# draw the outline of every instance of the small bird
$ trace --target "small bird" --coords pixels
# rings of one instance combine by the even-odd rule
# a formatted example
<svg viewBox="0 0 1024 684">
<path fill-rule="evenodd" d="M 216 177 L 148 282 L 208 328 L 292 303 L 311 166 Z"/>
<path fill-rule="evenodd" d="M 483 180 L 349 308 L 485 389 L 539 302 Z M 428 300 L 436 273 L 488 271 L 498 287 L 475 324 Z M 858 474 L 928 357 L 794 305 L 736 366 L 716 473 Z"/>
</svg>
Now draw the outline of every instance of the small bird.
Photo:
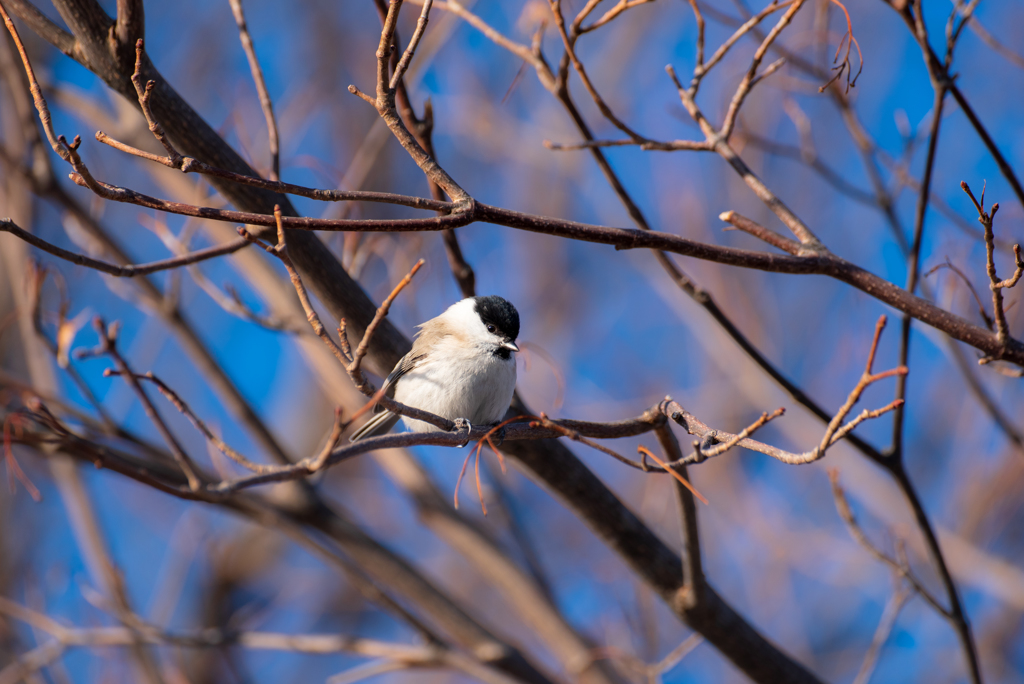
<svg viewBox="0 0 1024 684">
<path fill-rule="evenodd" d="M 499 296 L 466 298 L 450 306 L 445 312 L 421 325 L 411 351 L 401 359 L 386 379 L 383 387 L 387 395 L 402 404 L 430 412 L 453 421 L 461 419 L 477 425 L 489 425 L 500 421 L 510 406 L 516 383 L 516 362 L 512 354 L 520 350 L 515 343 L 520 325 L 518 312 L 511 303 Z M 351 441 L 388 432 L 400 417 L 379 407 L 377 414 L 350 437 Z M 422 421 L 402 418 L 411 432 L 439 431 L 437 427 Z"/>
</svg>

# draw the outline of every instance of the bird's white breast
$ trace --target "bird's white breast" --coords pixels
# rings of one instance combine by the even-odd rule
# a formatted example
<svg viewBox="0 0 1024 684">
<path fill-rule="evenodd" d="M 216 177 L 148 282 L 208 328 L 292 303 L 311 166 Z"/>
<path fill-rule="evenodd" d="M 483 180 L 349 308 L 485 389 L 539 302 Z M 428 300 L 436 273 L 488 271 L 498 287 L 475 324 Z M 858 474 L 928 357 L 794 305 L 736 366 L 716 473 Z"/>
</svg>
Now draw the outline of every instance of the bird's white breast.
<svg viewBox="0 0 1024 684">
<path fill-rule="evenodd" d="M 516 364 L 514 356 L 504 359 L 479 346 L 459 344 L 452 338 L 442 339 L 431 351 L 429 357 L 403 376 L 397 384 L 394 398 L 401 403 L 432 412 L 450 420 L 464 418 L 474 425 L 485 425 L 499 422 L 509 407 L 516 384 Z M 408 429 L 415 432 L 432 431 L 438 429 L 421 421 L 402 418 Z"/>
</svg>

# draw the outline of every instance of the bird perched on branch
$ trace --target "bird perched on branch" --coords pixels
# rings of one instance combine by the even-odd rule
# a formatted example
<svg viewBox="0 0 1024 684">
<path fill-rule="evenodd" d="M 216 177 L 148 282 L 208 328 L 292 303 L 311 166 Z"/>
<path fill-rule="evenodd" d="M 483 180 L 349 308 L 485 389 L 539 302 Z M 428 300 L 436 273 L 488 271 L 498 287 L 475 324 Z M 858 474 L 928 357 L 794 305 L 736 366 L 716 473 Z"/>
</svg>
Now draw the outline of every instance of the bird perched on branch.
<svg viewBox="0 0 1024 684">
<path fill-rule="evenodd" d="M 384 392 L 399 403 L 433 413 L 453 421 L 461 419 L 477 425 L 489 425 L 500 421 L 510 405 L 516 383 L 516 363 L 512 353 L 520 351 L 515 343 L 520 327 L 518 312 L 512 304 L 498 296 L 466 298 L 449 307 L 445 312 L 421 325 L 411 351 L 399 361 L 384 383 Z M 378 412 L 349 438 L 353 441 L 388 432 L 399 419 L 398 415 L 378 407 Z M 407 428 L 414 432 L 437 431 L 437 427 L 422 421 L 403 418 Z"/>
</svg>

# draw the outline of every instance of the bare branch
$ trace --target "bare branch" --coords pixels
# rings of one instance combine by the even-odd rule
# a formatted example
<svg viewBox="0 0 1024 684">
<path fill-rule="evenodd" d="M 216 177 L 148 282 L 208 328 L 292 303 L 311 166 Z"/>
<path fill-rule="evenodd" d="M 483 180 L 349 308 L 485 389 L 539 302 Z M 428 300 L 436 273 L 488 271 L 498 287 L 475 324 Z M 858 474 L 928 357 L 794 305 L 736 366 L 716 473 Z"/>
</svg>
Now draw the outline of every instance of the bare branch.
<svg viewBox="0 0 1024 684">
<path fill-rule="evenodd" d="M 254 463 L 229 446 L 213 433 L 207 426 L 181 398 L 164 382 L 151 372 L 143 374 L 134 374 L 133 377 L 137 380 L 144 380 L 153 383 L 164 397 L 195 426 L 200 433 L 222 453 L 244 467 L 256 473 L 265 473 L 270 466 Z M 124 376 L 124 371 L 108 369 L 104 375 L 111 376 Z"/>
<path fill-rule="evenodd" d="M 917 13 L 911 11 L 905 4 L 900 8 L 893 5 L 919 43 L 931 78 L 942 82 L 957 102 L 1010 185 L 1019 201 L 1024 205 L 1024 188 L 1015 171 L 998 147 L 979 117 L 949 73 L 949 64 L 940 59 L 926 39 L 923 40 L 918 27 Z"/>
<path fill-rule="evenodd" d="M 780 407 L 770 414 L 765 412 L 753 423 L 746 427 L 739 433 L 728 440 L 708 449 L 703 449 L 702 453 L 705 458 L 713 457 L 721 454 L 729 450 L 751 435 L 761 427 L 773 420 L 781 416 L 785 413 L 785 409 Z"/>
<path fill-rule="evenodd" d="M 271 157 L 271 180 L 276 181 L 280 180 L 280 167 L 279 134 L 272 103 L 246 22 L 242 6 L 241 0 L 228 0 L 238 28 L 243 49 L 246 55 L 257 91 L 260 104 L 265 118 L 268 131 L 268 144 Z"/>
<path fill-rule="evenodd" d="M 978 307 L 979 313 L 986 326 L 989 330 L 993 329 L 994 322 L 985 309 L 979 294 L 973 284 L 964 272 L 950 261 L 948 256 L 944 263 L 940 263 L 927 271 L 922 275 L 925 277 L 929 276 L 943 268 L 947 268 L 960 278 L 967 286 L 973 297 Z"/>
<path fill-rule="evenodd" d="M 576 35 L 570 35 L 566 28 L 561 9 L 561 0 L 549 0 L 549 4 L 564 45 L 567 56 L 585 88 L 604 117 L 617 128 L 639 144 L 647 139 L 632 130 L 614 114 L 597 91 L 590 79 L 582 63 L 577 56 L 575 50 Z M 625 2 L 620 2 L 617 7 L 625 8 Z"/>
<path fill-rule="evenodd" d="M 357 220 L 281 217 L 285 229 L 316 230 L 412 231 L 449 229 L 478 221 L 574 239 L 613 245 L 620 249 L 655 249 L 722 263 L 781 273 L 824 274 L 843 281 L 960 340 L 989 353 L 1002 350 L 1004 360 L 1024 365 L 1024 343 L 1011 339 L 1005 348 L 993 333 L 972 324 L 826 251 L 820 252 L 806 242 L 800 257 L 747 251 L 701 243 L 667 233 L 606 227 L 526 214 L 474 202 L 472 207 L 446 216 L 412 219 Z M 71 179 L 108 199 L 135 204 L 170 213 L 249 225 L 277 225 L 272 215 L 250 213 L 195 206 L 153 198 L 134 191 L 108 185 L 75 173 Z M 802 225 L 766 187 L 768 205 Z M 751 171 L 745 178 L 753 187 L 764 187 Z M 735 156 L 735 163 L 746 170 L 745 164 Z M 76 168 L 85 170 L 79 159 Z"/>
<path fill-rule="evenodd" d="M 874 557 L 891 568 L 899 577 L 906 580 L 913 588 L 935 611 L 948 620 L 952 621 L 953 617 L 949 610 L 942 606 L 938 601 L 921 583 L 911 571 L 910 567 L 906 563 L 896 560 L 883 552 L 872 544 L 858 524 L 843 490 L 839 483 L 838 470 L 831 468 L 828 472 L 837 510 L 854 539 Z"/>
<path fill-rule="evenodd" d="M 545 74 L 541 78 L 543 84 L 548 90 L 552 90 L 554 86 L 554 76 L 541 56 L 529 47 L 511 40 L 496 30 L 467 9 L 457 0 L 434 0 L 432 6 L 438 9 L 450 12 L 461 18 L 479 31 L 491 41 L 512 53 L 538 70 L 538 75 Z M 427 0 L 409 0 L 411 4 L 424 5 Z"/>
<path fill-rule="evenodd" d="M 618 0 L 620 1 L 610 8 L 598 19 L 589 25 L 576 27 L 582 20 L 579 16 L 574 23 L 574 29 L 578 35 L 590 32 L 603 26 L 615 19 L 624 12 L 635 7 L 653 2 L 655 0 Z"/>
<path fill-rule="evenodd" d="M 310 300 L 302 280 L 289 255 L 285 232 L 279 207 L 275 207 L 275 218 L 278 230 L 278 243 L 272 246 L 264 243 L 241 226 L 238 231 L 244 239 L 260 244 L 266 251 L 281 260 L 287 271 L 308 320 L 315 334 L 319 337 L 347 371 L 358 389 L 373 399 L 350 419 L 350 423 L 378 402 L 385 408 L 397 414 L 423 421 L 447 431 L 454 428 L 453 422 L 429 412 L 401 404 L 374 389 L 359 370 L 359 365 L 368 348 L 369 340 L 382 322 L 393 300 L 409 281 L 422 264 L 422 259 L 394 290 L 366 329 L 361 347 L 352 355 L 344 326 L 344 318 L 339 327 L 340 346 L 334 342 L 324 327 Z M 291 472 L 303 474 L 308 464 L 304 462 Z"/>
<path fill-rule="evenodd" d="M 389 85 L 391 89 L 396 89 L 409 66 L 414 55 L 417 47 L 424 33 L 429 18 L 429 14 L 433 0 L 424 0 L 419 18 L 412 37 L 405 51 L 396 66 L 392 75 Z"/>
<path fill-rule="evenodd" d="M 712 455 L 717 455 L 725 451 L 709 451 L 708 447 L 714 444 L 736 445 L 765 454 L 790 465 L 807 464 L 821 459 L 830 447 L 845 436 L 863 421 L 876 418 L 892 410 L 902 402 L 898 400 L 876 410 L 865 410 L 844 424 L 844 421 L 867 387 L 882 379 L 906 374 L 907 368 L 902 366 L 877 373 L 871 371 L 881 332 L 886 321 L 883 315 L 876 325 L 875 333 L 864 372 L 845 402 L 831 419 L 818 446 L 811 450 L 800 454 L 793 453 L 747 438 L 743 434 L 735 435 L 713 430 L 674 401 L 667 402 L 663 410 L 668 417 L 702 440 L 709 440 L 710 444 L 702 444 L 700 449 L 683 462 L 687 464 L 702 462 Z M 764 415 L 747 430 L 750 431 L 760 426 L 770 418 Z"/>
<path fill-rule="evenodd" d="M 291 634 L 207 629 L 179 632 L 172 632 L 147 624 L 137 618 L 137 628 L 146 644 L 193 648 L 217 648 L 228 644 L 256 650 L 272 650 L 311 654 L 329 654 L 343 652 L 378 658 L 386 658 L 407 667 L 451 667 L 490 684 L 515 684 L 520 681 L 475 660 L 458 654 L 438 644 L 412 645 L 331 634 Z M 133 645 L 138 637 L 132 629 L 121 627 L 104 627 L 84 628 L 63 626 L 36 612 L 0 596 L 0 613 L 28 623 L 54 637 L 62 649 L 70 647 L 123 647 Z M 46 659 L 40 654 L 30 660 L 30 671 L 46 665 Z M 0 673 L 6 680 L 7 668 Z M 23 667 L 16 672 L 25 672 Z"/>
<path fill-rule="evenodd" d="M 1024 69 L 1024 57 L 1009 48 L 998 40 L 986 29 L 982 26 L 976 16 L 972 12 L 968 14 L 963 8 L 968 7 L 960 0 L 953 0 L 958 10 L 963 14 L 963 22 L 969 25 L 970 29 L 988 46 L 1007 60 L 1018 67 Z M 976 5 L 972 1 L 971 6 Z"/>
<path fill-rule="evenodd" d="M 137 93 L 139 104 L 148 124 L 149 129 L 158 142 L 164 147 L 172 161 L 173 167 L 180 168 L 185 163 L 185 159 L 172 144 L 162 126 L 153 113 L 150 106 L 150 102 L 156 82 L 152 80 L 143 83 L 142 75 L 144 47 L 144 40 L 140 37 L 135 44 L 136 57 L 134 71 L 131 77 L 131 81 Z"/>
<path fill-rule="evenodd" d="M 900 585 L 886 604 L 869 648 L 865 655 L 853 684 L 868 684 L 876 665 L 882 648 L 889 637 L 901 610 L 912 593 L 905 586 Z"/>
<path fill-rule="evenodd" d="M 29 82 L 30 91 L 42 125 L 47 138 L 53 150 L 65 160 L 70 161 L 66 143 L 59 140 L 53 128 L 52 118 L 38 82 L 19 34 L 10 17 L 2 5 L 0 5 L 0 13 L 11 36 L 15 43 Z"/>
<path fill-rule="evenodd" d="M 1013 339 L 1010 335 L 1004 307 L 1002 290 L 1014 287 L 1024 273 L 1024 262 L 1019 245 L 1014 244 L 1015 268 L 1014 275 L 1004 281 L 998 278 L 994 260 L 995 248 L 993 221 L 999 207 L 999 203 L 994 203 L 989 211 L 985 211 L 983 190 L 980 202 L 974 196 L 966 182 L 961 182 L 961 187 L 968 195 L 974 204 L 984 229 L 986 252 L 986 271 L 990 281 L 993 303 L 993 314 L 996 327 L 997 337 L 1002 345 L 1007 346 Z M 996 359 L 1002 358 L 999 353 L 990 355 Z"/>
<path fill-rule="evenodd" d="M 695 20 L 698 28 L 698 33 L 696 43 L 696 51 L 695 70 L 704 68 L 705 31 L 705 22 L 697 3 L 697 0 L 688 0 L 689 3 L 694 13 Z"/>
<path fill-rule="evenodd" d="M 143 264 L 131 265 L 120 265 L 108 263 L 68 251 L 47 242 L 22 229 L 9 219 L 0 219 L 0 231 L 7 232 L 48 253 L 67 261 L 117 277 L 132 278 L 170 269 L 179 268 L 217 257 L 233 253 L 248 245 L 248 241 L 243 238 L 224 244 L 189 253 L 181 256 Z"/>
<path fill-rule="evenodd" d="M 739 110 L 756 81 L 756 73 L 761 62 L 774 41 L 789 24 L 803 5 L 805 0 L 795 0 L 767 35 L 755 52 L 748 70 L 738 86 L 726 112 L 719 134 L 726 142 L 732 133 Z M 764 76 L 769 75 L 773 68 L 769 67 Z M 779 66 L 771 65 L 776 69 L 781 66 L 781 62 L 775 62 Z"/>
<path fill-rule="evenodd" d="M 461 207 L 473 205 L 473 199 L 421 146 L 407 128 L 397 110 L 396 103 L 396 88 L 391 85 L 389 74 L 389 64 L 398 14 L 402 4 L 401 0 L 392 0 L 385 18 L 376 54 L 378 65 L 377 70 L 376 97 L 371 103 L 402 146 L 425 175 L 445 191 L 451 200 Z M 354 94 L 361 92 L 353 85 L 348 88 Z M 369 101 L 368 96 L 362 95 L 363 99 Z"/>
<path fill-rule="evenodd" d="M 454 205 L 449 202 L 382 192 L 318 189 L 236 173 L 215 167 L 190 157 L 183 158 L 178 167 L 170 156 L 160 156 L 149 153 L 116 140 L 102 132 L 97 132 L 96 137 L 98 141 L 126 153 L 158 163 L 171 168 L 178 168 L 186 173 L 198 173 L 215 177 L 246 186 L 301 196 L 320 201 L 330 202 L 359 201 L 384 203 L 449 213 L 454 209 Z"/>
<path fill-rule="evenodd" d="M 697 105 L 687 89 L 682 86 L 672 66 L 668 65 L 665 69 L 675 86 L 684 107 L 701 129 L 709 145 L 728 162 L 760 200 L 766 204 L 793 233 L 804 247 L 804 253 L 817 255 L 827 253 L 825 247 L 809 228 L 782 202 L 746 164 L 729 144 L 722 132 L 716 131 Z"/>
<path fill-rule="evenodd" d="M 686 477 L 675 468 L 671 467 L 664 461 L 659 458 L 651 451 L 639 444 L 638 452 L 655 461 L 660 467 L 671 475 L 677 482 L 690 491 L 693 496 L 697 498 L 706 505 L 708 505 L 707 499 L 696 490 Z"/>
<path fill-rule="evenodd" d="M 109 356 L 114 362 L 121 375 L 139 398 L 147 415 L 161 435 L 188 481 L 189 489 L 194 492 L 198 490 L 202 483 L 196 472 L 194 464 L 161 417 L 116 346 L 120 325 L 116 322 L 108 326 L 98 317 L 92 322 L 100 338 L 100 345 L 92 354 Z"/>
<path fill-rule="evenodd" d="M 780 234 L 730 210 L 719 215 L 719 219 L 778 248 L 795 256 L 799 256 L 803 248 L 800 244 Z"/>
<path fill-rule="evenodd" d="M 703 62 L 699 55 L 694 70 L 694 75 L 687 92 L 691 100 L 695 99 L 699 88 L 700 82 L 715 65 L 721 61 L 732 47 L 744 36 L 752 31 L 764 18 L 781 9 L 791 6 L 795 0 L 787 0 L 780 2 L 773 0 L 765 9 L 751 17 L 745 22 L 714 52 L 707 62 Z M 698 24 L 699 28 L 703 23 L 702 16 Z M 703 48 L 702 42 L 700 46 L 701 53 Z"/>
<path fill-rule="evenodd" d="M 346 369 L 361 390 L 365 387 L 364 393 L 373 394 L 373 389 L 369 388 L 361 372 L 360 367 L 362 360 L 366 355 L 373 336 L 380 324 L 387 315 L 391 305 L 404 288 L 410 284 L 412 279 L 426 261 L 419 259 L 409 272 L 394 288 L 378 309 L 374 317 L 366 329 L 360 343 L 352 355 L 352 359 Z"/>
<path fill-rule="evenodd" d="M 300 277 L 294 266 L 288 253 L 284 230 L 281 221 L 280 206 L 275 208 L 275 217 L 278 227 L 278 244 L 274 246 L 267 245 L 251 234 L 243 226 L 237 229 L 243 240 L 259 243 L 269 253 L 277 257 L 285 267 L 294 286 L 306 316 L 314 332 L 342 364 L 346 363 L 341 351 L 331 338 L 322 324 L 311 302 Z"/>
</svg>

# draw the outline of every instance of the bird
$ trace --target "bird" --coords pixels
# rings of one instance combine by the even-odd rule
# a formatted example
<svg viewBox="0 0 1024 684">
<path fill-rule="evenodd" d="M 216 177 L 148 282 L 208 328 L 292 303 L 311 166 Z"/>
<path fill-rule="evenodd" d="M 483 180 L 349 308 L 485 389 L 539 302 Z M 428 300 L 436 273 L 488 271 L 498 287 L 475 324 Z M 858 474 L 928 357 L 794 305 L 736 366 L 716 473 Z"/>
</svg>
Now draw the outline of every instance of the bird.
<svg viewBox="0 0 1024 684">
<path fill-rule="evenodd" d="M 471 425 L 491 425 L 501 420 L 510 406 L 516 383 L 516 361 L 513 354 L 520 351 L 515 341 L 519 334 L 520 324 L 517 309 L 503 297 L 493 295 L 466 298 L 452 305 L 440 315 L 420 325 L 411 351 L 400 360 L 386 379 L 382 388 L 386 395 L 402 404 L 430 412 L 453 421 L 465 420 Z M 399 416 L 378 406 L 375 415 L 349 438 L 353 441 L 389 432 L 399 420 Z M 422 421 L 401 417 L 405 425 L 412 432 L 440 431 L 438 427 Z"/>
</svg>

